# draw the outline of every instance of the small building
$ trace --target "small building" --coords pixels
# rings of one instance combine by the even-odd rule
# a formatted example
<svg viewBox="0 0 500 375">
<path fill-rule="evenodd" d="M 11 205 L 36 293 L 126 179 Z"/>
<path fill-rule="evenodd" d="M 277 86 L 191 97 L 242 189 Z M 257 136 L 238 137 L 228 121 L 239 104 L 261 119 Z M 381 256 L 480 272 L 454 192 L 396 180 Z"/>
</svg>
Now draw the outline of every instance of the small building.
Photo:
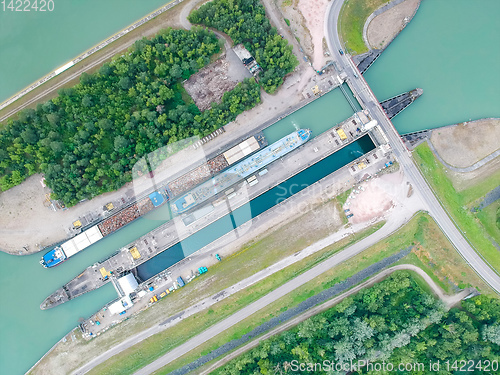
<svg viewBox="0 0 500 375">
<path fill-rule="evenodd" d="M 256 76 L 262 69 L 257 63 L 254 58 L 250 53 L 243 45 L 244 44 L 238 44 L 232 49 L 245 66 L 249 70 L 252 75 Z"/>
</svg>

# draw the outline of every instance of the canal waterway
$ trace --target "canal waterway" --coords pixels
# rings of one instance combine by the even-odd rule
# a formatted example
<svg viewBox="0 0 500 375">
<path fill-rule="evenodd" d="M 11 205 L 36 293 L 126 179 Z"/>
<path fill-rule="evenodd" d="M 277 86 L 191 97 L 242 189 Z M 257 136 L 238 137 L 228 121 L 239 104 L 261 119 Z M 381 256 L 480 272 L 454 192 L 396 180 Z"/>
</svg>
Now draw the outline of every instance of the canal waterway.
<svg viewBox="0 0 500 375">
<path fill-rule="evenodd" d="M 0 349 L 0 361 L 11 374 L 22 373 L 28 369 L 53 345 L 64 335 L 78 324 L 78 319 L 88 316 L 116 297 L 116 293 L 111 284 L 55 308 L 43 311 L 38 307 L 45 297 L 81 272 L 88 266 L 106 257 L 122 247 L 161 225 L 170 219 L 168 206 L 164 206 L 142 217 L 113 234 L 92 245 L 63 264 L 52 269 L 44 269 L 38 264 L 41 254 L 19 257 L 0 253 L 0 265 L 3 307 L 0 311 L 0 327 L 3 337 Z M 267 128 L 264 132 L 270 143 L 275 141 L 299 128 L 311 128 L 314 137 L 351 116 L 353 112 L 344 96 L 340 90 L 334 90 Z M 183 258 L 183 250 L 192 252 L 203 246 L 206 241 L 217 237 L 206 237 L 205 234 L 184 240 L 180 251 L 172 250 L 162 259 L 163 268 L 154 268 L 147 272 L 157 272 Z M 348 146 L 349 151 L 342 151 L 345 159 L 338 161 L 333 171 L 349 161 L 349 157 L 356 159 L 363 152 L 370 149 L 370 140 Z M 232 229 L 231 221 L 220 220 L 214 227 L 222 234 Z M 313 182 L 323 177 L 324 170 L 306 173 L 308 180 Z M 251 206 L 252 216 L 258 215 L 266 206 L 260 199 L 258 204 Z M 251 218 L 240 215 L 241 209 L 236 216 L 239 224 Z M 21 350 L 19 346 L 24 346 L 26 350 Z M 12 275 L 12 270 L 16 270 L 16 274 Z M 271 201 L 269 207 L 276 203 Z"/>
<path fill-rule="evenodd" d="M 0 5 L 0 103 L 40 78 L 48 74 L 102 41 L 160 7 L 168 3 L 168 0 L 149 0 L 145 1 L 129 0 L 90 0 L 80 1 L 54 0 L 54 11 L 37 12 L 33 10 L 29 12 L 3 11 L 3 4 Z"/>
<path fill-rule="evenodd" d="M 146 280 L 200 249 L 225 234 L 264 212 L 277 204 L 332 173 L 336 170 L 374 149 L 374 145 L 369 136 L 366 135 L 357 141 L 345 147 L 287 180 L 227 215 L 166 250 L 148 261 L 137 267 L 138 275 L 142 280 Z"/>
<path fill-rule="evenodd" d="M 480 117 L 499 116 L 500 86 L 497 63 L 500 59 L 498 26 L 496 18 L 500 11 L 500 2 L 493 0 L 483 0 L 479 3 L 462 0 L 453 0 L 453 7 L 449 7 L 449 0 L 423 1 L 415 18 L 369 70 L 366 76 L 378 99 L 382 100 L 417 87 L 424 88 L 424 95 L 394 119 L 395 126 L 403 133 Z M 29 368 L 61 337 L 76 325 L 80 317 L 87 317 L 117 295 L 110 284 L 70 302 L 46 311 L 39 310 L 39 305 L 46 296 L 90 265 L 164 222 L 165 216 L 161 209 L 138 220 L 124 229 L 90 247 L 55 269 L 45 270 L 38 263 L 41 254 L 19 257 L 0 253 L 0 278 L 2 297 L 2 308 L 0 312 L 0 361 L 3 374 L 21 374 Z M 35 17 L 17 14 L 15 20 L 0 11 L 0 101 L 45 74 L 154 9 L 162 5 L 164 1 L 152 0 L 140 2 L 129 0 L 100 2 L 96 0 L 81 2 L 60 2 L 56 0 L 56 8 L 62 6 L 67 12 L 51 18 L 46 14 Z M 335 90 L 290 116 L 280 121 L 264 132 L 271 142 L 300 127 L 309 127 L 317 134 L 350 116 L 352 112 L 340 90 Z M 38 49 L 38 42 L 50 50 Z M 118 9 L 116 17 L 110 17 L 114 9 Z M 24 78 L 30 71 L 36 72 L 29 78 Z M 41 38 L 40 32 L 50 32 Z M 68 48 L 75 49 L 64 55 Z M 38 53 L 29 55 L 34 48 Z M 118 21 L 125 14 L 128 18 Z M 25 79 L 19 84 L 18 77 Z M 16 70 L 21 63 L 23 68 Z"/>
<path fill-rule="evenodd" d="M 425 91 L 415 102 L 393 119 L 394 125 L 401 134 L 458 123 L 466 120 L 490 117 L 500 117 L 500 75 L 497 64 L 500 60 L 500 31 L 497 18 L 500 13 L 500 1 L 496 0 L 471 1 L 467 0 L 424 0 L 412 21 L 389 46 L 369 70 L 365 73 L 365 78 L 379 101 L 418 87 Z"/>
</svg>

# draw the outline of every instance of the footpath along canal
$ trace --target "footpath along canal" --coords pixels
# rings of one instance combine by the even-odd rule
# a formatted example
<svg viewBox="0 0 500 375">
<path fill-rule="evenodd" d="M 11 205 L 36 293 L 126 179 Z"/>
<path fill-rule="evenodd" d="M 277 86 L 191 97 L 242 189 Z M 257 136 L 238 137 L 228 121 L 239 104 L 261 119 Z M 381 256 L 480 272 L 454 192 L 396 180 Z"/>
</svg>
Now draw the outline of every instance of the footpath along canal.
<svg viewBox="0 0 500 375">
<path fill-rule="evenodd" d="M 500 44 L 500 36 L 497 30 L 496 17 L 500 12 L 500 2 L 493 0 L 483 0 L 480 6 L 467 0 L 455 0 L 452 10 L 446 0 L 423 1 L 417 14 L 411 23 L 368 71 L 367 80 L 380 100 L 417 87 L 424 88 L 424 95 L 394 119 L 394 123 L 401 133 L 445 125 L 465 120 L 484 117 L 500 117 L 497 104 L 500 100 L 500 76 L 495 69 L 500 53 L 496 46 Z M 138 232 L 131 229 L 137 224 L 144 233 L 158 226 L 165 220 L 165 214 L 158 210 L 111 236 L 104 239 L 55 269 L 45 270 L 38 263 L 40 254 L 23 257 L 10 256 L 0 252 L 0 282 L 2 292 L 0 361 L 3 374 L 21 374 L 28 369 L 65 334 L 78 323 L 78 318 L 88 316 L 116 296 L 114 289 L 109 285 L 56 308 L 44 311 L 39 310 L 39 304 L 46 296 L 87 267 L 135 239 Z M 311 127 L 315 134 L 347 118 L 352 112 L 339 90 L 335 90 L 283 120 L 265 134 L 271 142 L 299 127 Z M 92 29 L 107 31 L 98 38 L 104 38 L 143 15 L 143 11 L 137 11 L 131 19 L 111 30 L 106 29 L 110 23 L 108 4 L 90 0 L 81 6 L 89 11 L 76 13 L 83 20 L 86 14 L 93 15 Z M 14 32 L 16 27 L 6 29 L 4 15 L 0 13 L 0 31 L 9 31 L 12 40 L 8 42 L 20 46 L 23 40 L 40 34 Z M 71 40 L 59 42 L 59 47 L 63 51 L 68 43 L 73 43 L 77 50 L 60 61 L 52 62 L 53 67 L 59 66 L 88 47 L 75 36 Z M 51 18 L 52 38 L 60 40 L 60 29 L 72 27 L 74 23 L 64 21 L 59 18 Z M 42 63 L 38 60 L 22 59 L 22 53 L 13 60 L 26 61 L 31 69 L 33 60 Z M 153 0 L 151 10 L 162 5 L 162 1 Z M 17 74 L 2 67 L 2 75 L 6 72 L 13 78 Z M 10 81 L 1 80 L 3 86 L 10 86 Z M 106 14 L 98 12 L 103 6 L 107 10 Z M 6 39 L 1 39 L 0 44 L 3 48 Z M 81 38 L 81 29 L 74 27 Z M 28 81 L 37 79 L 43 72 Z M 43 23 L 36 23 L 41 30 Z"/>
</svg>

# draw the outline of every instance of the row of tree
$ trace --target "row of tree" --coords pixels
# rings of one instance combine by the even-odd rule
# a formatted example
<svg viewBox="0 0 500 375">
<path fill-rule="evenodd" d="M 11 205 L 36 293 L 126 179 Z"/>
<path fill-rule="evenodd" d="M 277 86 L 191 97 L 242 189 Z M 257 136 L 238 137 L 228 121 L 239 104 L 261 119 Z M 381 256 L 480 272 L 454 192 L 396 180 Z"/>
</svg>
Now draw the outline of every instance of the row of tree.
<svg viewBox="0 0 500 375">
<path fill-rule="evenodd" d="M 404 370 L 396 373 L 419 374 L 436 373 L 436 368 L 430 369 L 428 364 L 440 362 L 440 373 L 445 374 L 457 373 L 465 360 L 469 367 L 473 362 L 477 367 L 481 360 L 482 371 L 474 368 L 477 373 L 498 373 L 498 360 L 500 356 L 500 300 L 484 296 L 480 296 L 464 301 L 461 309 L 455 308 L 446 312 L 442 303 L 426 292 L 405 272 L 399 272 L 372 287 L 347 298 L 330 310 L 306 320 L 295 328 L 260 343 L 258 347 L 238 357 L 215 372 L 219 374 L 262 374 L 313 373 L 306 365 L 319 363 L 327 366 L 314 368 L 314 373 L 345 374 L 342 370 L 338 371 L 331 364 L 348 365 L 357 364 L 359 360 L 370 361 L 374 364 L 391 363 L 396 369 L 400 363 L 405 364 L 424 363 L 426 368 Z M 374 366 L 355 369 L 354 373 L 393 374 L 389 367 Z M 303 368 L 297 367 L 301 363 L 305 364 Z"/>
<path fill-rule="evenodd" d="M 260 88 L 254 79 L 248 79 L 223 96 L 222 102 L 201 113 L 192 100 L 184 100 L 185 95 L 180 81 L 188 77 L 210 62 L 210 57 L 220 51 L 220 45 L 214 33 L 199 27 L 189 31 L 169 29 L 163 30 L 153 38 L 139 40 L 123 55 L 104 65 L 94 74 L 82 74 L 80 83 L 70 88 L 61 89 L 58 96 L 32 109 L 22 110 L 16 120 L 10 120 L 0 132 L 0 189 L 4 191 L 20 183 L 29 176 L 38 172 L 45 173 L 47 184 L 53 191 L 53 198 L 62 200 L 66 205 L 73 205 L 84 198 L 88 199 L 105 192 L 115 190 L 132 179 L 131 172 L 133 166 L 142 156 L 163 146 L 191 136 L 204 136 L 233 120 L 238 114 L 260 102 Z"/>
<path fill-rule="evenodd" d="M 425 368 L 412 368 L 400 373 L 419 375 L 433 373 L 448 374 L 459 373 L 500 374 L 500 303 L 498 299 L 482 295 L 462 302 L 461 309 L 455 308 L 446 313 L 440 321 L 431 325 L 417 335 L 404 347 L 396 348 L 386 362 L 407 364 L 420 363 L 425 364 Z M 370 371 L 370 374 L 382 374 L 390 372 Z M 430 363 L 435 365 L 433 372 L 429 367 Z"/>
<path fill-rule="evenodd" d="M 243 43 L 248 50 L 252 53 L 258 63 L 264 70 L 260 77 L 260 83 L 267 92 L 272 93 L 283 83 L 283 78 L 297 66 L 298 62 L 292 51 L 292 47 L 288 44 L 287 40 L 278 35 L 276 29 L 271 27 L 265 13 L 265 9 L 259 0 L 214 0 L 205 4 L 197 10 L 193 11 L 188 18 L 192 23 L 205 25 L 219 30 L 227 34 L 235 44 Z"/>
</svg>

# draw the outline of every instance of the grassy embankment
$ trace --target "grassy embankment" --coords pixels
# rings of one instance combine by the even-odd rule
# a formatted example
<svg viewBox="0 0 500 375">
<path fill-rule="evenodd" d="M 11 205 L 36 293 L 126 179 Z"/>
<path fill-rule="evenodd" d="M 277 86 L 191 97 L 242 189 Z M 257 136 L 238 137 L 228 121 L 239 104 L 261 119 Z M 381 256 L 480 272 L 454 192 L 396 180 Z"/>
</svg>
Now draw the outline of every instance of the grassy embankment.
<svg viewBox="0 0 500 375">
<path fill-rule="evenodd" d="M 476 213 L 477 217 L 480 221 L 489 235 L 500 245 L 500 228 L 498 222 L 500 215 L 500 200 L 498 200 L 487 207 Z"/>
<path fill-rule="evenodd" d="M 255 327 L 277 315 L 281 312 L 326 289 L 370 265 L 413 244 L 418 244 L 415 250 L 400 263 L 413 263 L 426 271 L 446 292 L 453 293 L 454 288 L 453 284 L 463 286 L 474 285 L 485 293 L 493 293 L 463 261 L 440 231 L 431 218 L 423 214 L 418 214 L 405 226 L 393 235 L 359 255 L 334 268 L 270 305 L 263 311 L 257 313 L 199 347 L 160 371 L 163 374 L 190 362 L 232 339 L 240 337 Z M 194 336 L 216 322 L 230 315 L 230 311 L 235 311 L 256 299 L 249 299 L 248 295 L 224 301 L 214 306 L 207 313 L 197 317 L 192 317 L 159 335 L 144 346 L 139 345 L 126 351 L 94 369 L 92 373 L 107 374 L 130 373 L 161 355 L 157 351 L 165 352 Z M 278 286 L 278 279 L 284 282 L 323 259 L 346 247 L 348 243 L 334 245 L 326 249 L 323 255 L 318 254 L 290 267 L 254 286 L 264 295 L 264 289 L 269 291 Z M 275 284 L 269 290 L 264 284 Z"/>
<path fill-rule="evenodd" d="M 210 326 L 220 321 L 302 273 L 339 251 L 368 236 L 380 228 L 383 224 L 381 223 L 353 236 L 344 239 L 288 267 L 212 306 L 208 311 L 189 317 L 171 328 L 164 331 L 121 353 L 93 369 L 89 374 L 125 374 L 132 373 L 147 364 L 194 336 L 202 332 Z M 244 249 L 239 253 L 225 260 L 216 267 L 211 268 L 217 276 L 226 275 L 223 279 L 229 280 L 231 285 L 248 276 L 249 269 L 253 275 L 256 271 L 252 265 L 261 260 L 265 267 L 284 257 L 282 256 L 276 257 L 272 262 L 267 254 L 284 252 L 288 253 L 288 249 L 277 246 L 280 242 L 274 242 L 268 237 Z M 187 287 L 194 288 L 200 287 L 201 278 L 187 285 Z M 172 303 L 168 297 L 161 302 Z M 273 249 L 269 248 L 270 243 L 274 244 Z M 190 305 L 184 302 L 184 308 Z M 303 246 L 294 251 L 302 250 Z M 229 273 L 235 277 L 228 277 Z"/>
<path fill-rule="evenodd" d="M 365 44 L 363 38 L 363 31 L 364 25 L 368 17 L 377 9 L 381 6 L 390 1 L 391 0 L 346 0 L 342 7 L 339 17 L 339 32 L 341 40 L 344 42 L 349 53 L 356 54 L 361 54 L 366 52 L 370 49 Z"/>
<path fill-rule="evenodd" d="M 385 240 L 307 283 L 300 288 L 283 297 L 266 307 L 265 311 L 259 312 L 253 315 L 187 354 L 178 360 L 160 370 L 154 374 L 166 374 L 191 362 L 231 340 L 236 339 L 249 332 L 254 328 L 291 307 L 349 277 L 374 263 L 399 251 L 415 243 L 417 247 L 406 257 L 396 264 L 412 264 L 421 268 L 442 288 L 449 294 L 454 294 L 457 284 L 462 287 L 475 286 L 484 293 L 494 295 L 493 291 L 468 267 L 443 234 L 432 218 L 425 214 L 419 213 L 406 225 Z M 432 291 L 424 280 L 416 276 L 416 281 L 428 292 Z"/>
<path fill-rule="evenodd" d="M 492 223 L 484 227 L 478 217 L 470 211 L 472 204 L 479 198 L 483 196 L 497 186 L 500 175 L 500 170 L 483 179 L 479 179 L 474 186 L 462 191 L 457 191 L 449 177 L 443 165 L 436 159 L 428 145 L 424 143 L 418 146 L 413 153 L 415 160 L 423 173 L 442 203 L 457 225 L 476 249 L 483 257 L 496 271 L 500 271 L 500 253 L 491 242 L 487 234 L 490 232 L 495 234 L 492 227 L 496 223 Z M 479 213 L 479 217 L 485 220 L 490 210 L 486 210 L 485 213 Z"/>
</svg>

